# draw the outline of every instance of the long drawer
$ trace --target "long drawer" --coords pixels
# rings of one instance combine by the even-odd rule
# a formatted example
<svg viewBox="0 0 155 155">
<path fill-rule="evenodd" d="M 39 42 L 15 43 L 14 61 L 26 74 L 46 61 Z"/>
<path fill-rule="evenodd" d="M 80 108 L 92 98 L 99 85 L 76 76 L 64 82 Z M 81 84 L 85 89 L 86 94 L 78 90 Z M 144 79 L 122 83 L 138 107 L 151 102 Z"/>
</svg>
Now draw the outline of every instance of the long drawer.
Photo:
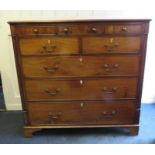
<svg viewBox="0 0 155 155">
<path fill-rule="evenodd" d="M 96 76 L 94 77 L 101 76 L 133 76 L 138 75 L 139 63 L 139 56 L 130 55 L 128 56 L 80 56 L 82 57 L 76 56 L 69 56 L 55 57 L 57 56 L 49 57 L 22 57 L 24 77 L 44 77 L 48 78 L 57 77 L 73 77 L 78 76 L 82 77 L 87 76 Z"/>
<path fill-rule="evenodd" d="M 48 80 L 43 79 L 41 80 L 26 80 L 25 83 L 25 89 L 27 97 L 27 100 L 104 100 L 108 99 L 110 100 L 122 98 L 136 98 L 137 86 L 137 79 L 133 78 L 117 79 L 84 79 L 80 79 L 64 80 L 60 79 Z"/>
<path fill-rule="evenodd" d="M 32 103 L 34 102 L 27 103 L 28 113 L 28 115 L 31 125 L 74 125 L 78 124 L 83 125 L 88 125 L 98 124 L 102 125 L 111 124 L 129 124 L 134 123 L 134 119 L 136 115 L 136 109 L 133 101 L 125 101 L 121 102 L 119 101 L 111 103 L 109 102 L 102 102 L 92 101 L 90 102 L 86 101 L 84 102 L 52 102 L 42 102 Z"/>
<path fill-rule="evenodd" d="M 140 52 L 141 44 L 141 37 L 137 36 L 128 36 L 126 37 L 119 36 L 115 37 L 83 37 L 82 41 L 83 45 L 83 49 L 84 53 L 117 53 L 136 53 Z"/>
</svg>

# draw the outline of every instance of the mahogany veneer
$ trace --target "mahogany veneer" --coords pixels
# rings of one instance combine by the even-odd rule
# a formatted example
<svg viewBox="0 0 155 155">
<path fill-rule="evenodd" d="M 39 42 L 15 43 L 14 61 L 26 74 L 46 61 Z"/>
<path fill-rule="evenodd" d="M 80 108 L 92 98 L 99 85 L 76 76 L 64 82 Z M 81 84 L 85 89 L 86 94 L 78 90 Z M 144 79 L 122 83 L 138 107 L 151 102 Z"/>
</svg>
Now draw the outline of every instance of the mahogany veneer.
<svg viewBox="0 0 155 155">
<path fill-rule="evenodd" d="M 25 121 L 24 133 L 26 137 L 31 137 L 34 132 L 46 128 L 75 128 L 110 127 L 115 127 L 126 128 L 134 135 L 138 134 L 139 124 L 140 105 L 141 99 L 143 78 L 146 50 L 146 46 L 150 19 L 136 20 L 97 20 L 53 21 L 35 21 L 9 22 L 11 29 L 13 43 L 20 89 Z"/>
</svg>

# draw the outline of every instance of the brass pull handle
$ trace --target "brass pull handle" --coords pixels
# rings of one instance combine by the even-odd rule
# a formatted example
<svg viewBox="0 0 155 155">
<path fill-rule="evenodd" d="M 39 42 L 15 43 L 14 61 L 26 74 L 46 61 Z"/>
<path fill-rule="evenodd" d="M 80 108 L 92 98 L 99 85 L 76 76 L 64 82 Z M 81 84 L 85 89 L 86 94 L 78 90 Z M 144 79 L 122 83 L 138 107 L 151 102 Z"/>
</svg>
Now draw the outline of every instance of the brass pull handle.
<svg viewBox="0 0 155 155">
<path fill-rule="evenodd" d="M 45 92 L 50 95 L 53 96 L 55 96 L 59 94 L 60 90 L 61 89 L 55 89 L 51 91 L 52 90 L 46 89 Z"/>
<path fill-rule="evenodd" d="M 106 118 L 111 118 L 116 115 L 116 111 L 114 110 L 110 112 L 104 111 L 103 113 L 102 111 L 102 116 L 104 116 Z"/>
<path fill-rule="evenodd" d="M 33 31 L 35 34 L 39 33 L 39 30 L 37 29 L 33 29 Z"/>
<path fill-rule="evenodd" d="M 57 45 L 53 44 L 53 45 L 50 46 L 49 44 L 48 46 L 44 45 L 40 46 L 42 47 L 43 51 L 40 52 L 43 53 L 45 52 L 48 53 L 54 52 L 55 48 L 56 50 Z M 52 50 L 47 50 L 50 48 L 52 48 Z"/>
<path fill-rule="evenodd" d="M 52 123 L 56 121 L 58 121 L 58 118 L 59 120 L 62 115 L 62 112 L 58 112 L 58 114 L 52 114 L 51 111 L 48 115 L 49 122 Z"/>
<path fill-rule="evenodd" d="M 46 45 L 42 45 L 42 47 L 44 50 L 48 47 Z"/>
<path fill-rule="evenodd" d="M 45 71 L 46 70 L 48 72 L 53 73 L 57 71 L 58 69 L 59 71 L 59 67 L 60 66 L 56 65 L 52 67 L 51 68 L 46 66 L 43 67 Z"/>
<path fill-rule="evenodd" d="M 109 89 L 106 87 L 104 87 L 103 90 L 104 92 L 109 93 L 113 93 L 117 91 L 117 87 L 114 87 Z"/>
<path fill-rule="evenodd" d="M 121 31 L 127 31 L 127 27 L 123 26 L 121 29 Z"/>
<path fill-rule="evenodd" d="M 104 64 L 104 68 L 106 72 L 112 72 L 118 69 L 119 68 L 119 64 Z"/>
<path fill-rule="evenodd" d="M 107 48 L 115 48 L 119 46 L 119 44 L 117 42 L 116 44 L 108 45 L 106 44 L 102 47 Z"/>
<path fill-rule="evenodd" d="M 97 33 L 96 32 L 97 30 L 94 26 L 92 29 L 91 27 L 91 32 Z"/>
<path fill-rule="evenodd" d="M 58 45 L 51 45 L 51 48 L 55 49 L 57 46 Z"/>
</svg>

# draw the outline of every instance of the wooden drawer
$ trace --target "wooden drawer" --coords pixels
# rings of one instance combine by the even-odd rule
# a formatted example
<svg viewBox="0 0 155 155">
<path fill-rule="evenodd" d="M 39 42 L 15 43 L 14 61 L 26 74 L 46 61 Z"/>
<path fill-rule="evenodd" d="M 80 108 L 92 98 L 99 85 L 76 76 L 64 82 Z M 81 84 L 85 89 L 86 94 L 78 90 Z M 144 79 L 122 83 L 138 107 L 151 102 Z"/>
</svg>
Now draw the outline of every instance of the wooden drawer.
<svg viewBox="0 0 155 155">
<path fill-rule="evenodd" d="M 135 53 L 140 51 L 141 42 L 141 38 L 139 37 L 121 37 L 117 36 L 119 37 L 84 37 L 82 40 L 83 45 L 83 49 L 84 53 Z"/>
<path fill-rule="evenodd" d="M 120 79 L 84 79 L 80 79 L 64 80 L 60 79 L 48 80 L 43 79 L 41 80 L 29 80 L 25 81 L 25 87 L 27 96 L 27 100 L 103 100 L 110 99 L 110 100 L 122 98 L 134 98 L 136 97 L 137 87 L 137 79 L 132 78 Z"/>
<path fill-rule="evenodd" d="M 16 30 L 16 34 L 20 36 L 31 35 L 40 35 L 44 34 L 55 35 L 57 34 L 56 26 L 51 26 L 53 25 L 49 26 L 51 25 L 45 26 L 46 25 L 40 26 L 34 25 L 30 25 L 28 26 L 20 26 L 16 27 L 15 32 Z"/>
<path fill-rule="evenodd" d="M 87 24 L 71 25 L 66 25 L 58 26 L 58 34 L 61 35 L 91 35 L 100 34 L 104 34 L 104 24 L 99 24 L 93 23 L 95 24 Z"/>
<path fill-rule="evenodd" d="M 132 24 L 134 25 L 130 24 L 118 24 L 114 25 L 114 33 L 122 34 L 126 34 L 130 33 L 133 34 L 131 33 L 138 34 L 145 32 L 144 31 L 143 25 L 141 24 Z"/>
<path fill-rule="evenodd" d="M 36 55 L 59 54 L 75 54 L 79 52 L 79 49 L 78 40 L 79 39 L 71 37 L 73 38 L 61 37 L 62 38 L 56 37 L 52 37 L 54 38 L 49 37 L 50 38 L 46 37 L 42 38 L 24 38 L 20 40 L 20 46 L 21 54 L 24 55 Z"/>
<path fill-rule="evenodd" d="M 129 55 L 130 56 L 123 55 L 125 56 L 80 56 L 82 57 L 76 56 L 63 56 L 59 57 L 55 56 L 49 57 L 26 57 L 22 58 L 24 76 L 27 77 L 46 77 L 50 78 L 55 77 L 74 77 L 78 76 L 82 77 L 93 76 L 99 77 L 100 76 L 133 76 L 138 75 L 139 63 L 139 56 Z"/>
<path fill-rule="evenodd" d="M 121 101 L 116 101 L 112 103 L 108 102 L 101 102 L 95 101 L 87 102 L 89 101 L 85 101 L 83 102 L 47 102 L 27 103 L 28 111 L 28 115 L 31 125 L 72 125 L 81 124 L 79 125 L 98 124 L 102 125 L 111 124 L 129 124 L 134 123 L 135 113 L 136 115 L 136 109 L 134 103 L 131 101 L 125 101 L 119 102 Z"/>
</svg>

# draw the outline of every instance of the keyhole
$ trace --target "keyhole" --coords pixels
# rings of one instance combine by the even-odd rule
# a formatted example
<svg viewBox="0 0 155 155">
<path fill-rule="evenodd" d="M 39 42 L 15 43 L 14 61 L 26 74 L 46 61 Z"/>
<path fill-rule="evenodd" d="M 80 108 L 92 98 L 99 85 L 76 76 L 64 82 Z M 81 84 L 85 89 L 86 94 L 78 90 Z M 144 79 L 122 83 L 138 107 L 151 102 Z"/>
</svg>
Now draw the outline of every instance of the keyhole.
<svg viewBox="0 0 155 155">
<path fill-rule="evenodd" d="M 113 38 L 110 38 L 110 43 L 113 43 Z"/>
<path fill-rule="evenodd" d="M 82 85 L 83 84 L 83 80 L 80 80 L 80 84 Z"/>
<path fill-rule="evenodd" d="M 81 63 L 83 60 L 82 56 L 79 60 Z"/>
<path fill-rule="evenodd" d="M 50 40 L 47 41 L 49 45 L 51 42 L 51 40 Z"/>
<path fill-rule="evenodd" d="M 81 108 L 83 108 L 84 104 L 85 103 L 80 103 Z"/>
</svg>

